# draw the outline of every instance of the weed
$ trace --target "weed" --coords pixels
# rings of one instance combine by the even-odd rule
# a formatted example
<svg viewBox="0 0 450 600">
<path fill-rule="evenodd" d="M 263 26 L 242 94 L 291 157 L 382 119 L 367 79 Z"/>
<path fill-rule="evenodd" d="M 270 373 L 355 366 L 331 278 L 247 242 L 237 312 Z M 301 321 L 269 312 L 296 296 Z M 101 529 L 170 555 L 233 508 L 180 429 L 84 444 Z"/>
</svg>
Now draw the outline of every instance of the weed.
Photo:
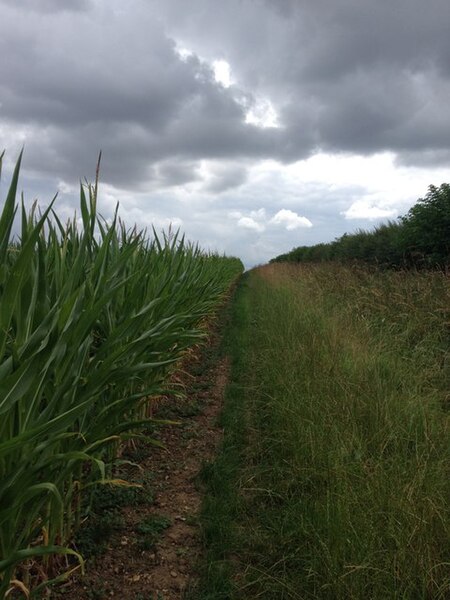
<svg viewBox="0 0 450 600">
<path fill-rule="evenodd" d="M 171 525 L 171 521 L 169 518 L 159 515 L 151 515 L 136 525 L 135 529 L 138 534 L 140 534 L 138 540 L 138 546 L 143 550 L 151 550 L 160 537 L 161 533 Z"/>
<path fill-rule="evenodd" d="M 85 558 L 89 558 L 97 556 L 105 552 L 109 541 L 114 532 L 122 529 L 124 522 L 123 518 L 118 510 L 105 510 L 98 513 L 93 513 L 83 526 L 78 530 L 74 543 L 76 548 Z"/>
</svg>

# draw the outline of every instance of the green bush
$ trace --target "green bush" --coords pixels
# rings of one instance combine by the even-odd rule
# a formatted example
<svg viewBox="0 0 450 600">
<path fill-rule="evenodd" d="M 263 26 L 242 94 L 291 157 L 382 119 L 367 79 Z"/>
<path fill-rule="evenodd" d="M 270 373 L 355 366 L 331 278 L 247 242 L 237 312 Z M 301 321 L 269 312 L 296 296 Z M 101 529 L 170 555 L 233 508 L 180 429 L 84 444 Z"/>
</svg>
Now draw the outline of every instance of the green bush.
<svg viewBox="0 0 450 600">
<path fill-rule="evenodd" d="M 310 247 L 304 246 L 298 247 L 287 253 L 278 256 L 270 262 L 319 262 L 331 260 L 338 260 L 342 262 L 359 261 L 385 268 L 401 268 L 405 267 L 426 268 L 444 268 L 450 265 L 450 184 L 444 183 L 440 187 L 430 186 L 427 195 L 419 200 L 406 214 L 397 221 L 390 221 L 376 227 L 371 231 L 359 230 L 351 234 L 345 234 L 332 242 L 319 244 Z"/>
</svg>

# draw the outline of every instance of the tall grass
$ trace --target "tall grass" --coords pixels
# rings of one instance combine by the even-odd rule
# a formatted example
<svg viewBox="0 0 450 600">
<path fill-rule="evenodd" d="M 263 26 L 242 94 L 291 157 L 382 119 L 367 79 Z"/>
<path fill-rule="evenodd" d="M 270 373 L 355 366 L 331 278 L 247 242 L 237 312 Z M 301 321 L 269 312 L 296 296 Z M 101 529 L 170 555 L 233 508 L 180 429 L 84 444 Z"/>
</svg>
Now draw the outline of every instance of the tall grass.
<svg viewBox="0 0 450 600">
<path fill-rule="evenodd" d="M 443 273 L 379 273 L 333 265 L 299 266 L 273 264 L 251 272 L 243 292 L 247 314 L 241 316 L 248 354 L 238 356 L 238 366 L 229 395 L 241 397 L 228 424 L 246 423 L 240 462 L 231 485 L 238 497 L 227 501 L 233 512 L 220 505 L 221 481 L 233 471 L 228 463 L 213 476 L 213 497 L 206 515 L 206 534 L 214 551 L 208 574 L 223 570 L 225 556 L 217 551 L 224 540 L 234 569 L 232 592 L 221 597 L 219 590 L 228 584 L 209 580 L 204 597 L 299 599 L 442 599 L 450 594 L 450 563 L 449 398 L 450 284 Z M 220 514 L 223 537 L 214 516 Z M 210 530 L 219 535 L 212 541 Z"/>
<path fill-rule="evenodd" d="M 18 207 L 16 201 L 20 164 L 18 160 L 0 219 L 0 599 L 15 587 L 26 592 L 38 579 L 57 578 L 63 570 L 58 555 L 76 554 L 81 564 L 82 559 L 68 544 L 79 521 L 81 496 L 90 492 L 94 484 L 110 481 L 112 460 L 119 441 L 138 434 L 147 420 L 145 406 L 149 397 L 163 393 L 169 370 L 191 344 L 202 336 L 201 324 L 242 268 L 240 261 L 206 254 L 176 235 L 148 240 L 143 231 L 127 230 L 116 214 L 110 224 L 96 215 L 97 186 L 80 186 L 81 229 L 75 217 L 65 225 L 58 218 L 54 201 L 42 215 L 35 205 L 29 214 L 20 206 L 21 232 L 19 241 L 11 237 Z"/>
</svg>

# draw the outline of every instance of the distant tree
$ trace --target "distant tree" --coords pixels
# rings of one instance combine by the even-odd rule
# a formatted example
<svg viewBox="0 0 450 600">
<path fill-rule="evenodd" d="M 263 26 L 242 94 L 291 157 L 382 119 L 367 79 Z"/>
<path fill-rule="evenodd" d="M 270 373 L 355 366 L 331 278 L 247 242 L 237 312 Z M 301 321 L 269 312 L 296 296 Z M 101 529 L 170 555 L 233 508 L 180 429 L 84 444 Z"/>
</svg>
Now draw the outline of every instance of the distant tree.
<svg viewBox="0 0 450 600">
<path fill-rule="evenodd" d="M 419 199 L 416 203 L 401 220 L 403 225 L 401 235 L 401 242 L 409 262 L 414 264 L 432 267 L 450 265 L 450 184 L 445 183 L 438 187 L 430 185 L 426 197 Z"/>
</svg>

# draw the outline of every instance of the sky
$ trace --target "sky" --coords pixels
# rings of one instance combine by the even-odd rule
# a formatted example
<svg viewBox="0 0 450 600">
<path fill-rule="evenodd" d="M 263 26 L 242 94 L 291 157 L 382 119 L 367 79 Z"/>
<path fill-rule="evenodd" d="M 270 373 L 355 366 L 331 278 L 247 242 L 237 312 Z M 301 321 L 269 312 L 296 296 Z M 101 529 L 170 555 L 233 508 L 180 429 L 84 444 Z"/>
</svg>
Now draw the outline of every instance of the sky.
<svg viewBox="0 0 450 600">
<path fill-rule="evenodd" d="M 58 191 L 56 210 L 62 218 L 70 218 L 77 209 L 80 181 L 93 181 L 98 154 L 102 151 L 98 210 L 108 220 L 119 202 L 121 218 L 130 226 L 180 229 L 189 240 L 197 241 L 204 249 L 241 257 L 247 267 L 262 263 L 297 246 L 330 241 L 346 232 L 369 228 L 403 214 L 433 185 L 450 182 L 450 1 L 437 0 L 188 0 L 0 0 L 0 150 L 6 149 L 0 195 L 4 199 L 11 171 L 22 146 L 24 150 L 20 187 L 30 204 L 36 197 L 44 207 Z"/>
</svg>

